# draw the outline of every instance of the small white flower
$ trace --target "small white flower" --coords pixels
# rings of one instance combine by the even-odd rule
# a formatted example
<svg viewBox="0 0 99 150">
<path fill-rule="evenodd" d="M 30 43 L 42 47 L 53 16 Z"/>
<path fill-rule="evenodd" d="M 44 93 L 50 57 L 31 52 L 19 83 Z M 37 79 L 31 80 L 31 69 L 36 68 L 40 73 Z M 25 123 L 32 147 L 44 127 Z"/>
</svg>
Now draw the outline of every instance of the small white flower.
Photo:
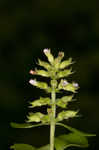
<svg viewBox="0 0 99 150">
<path fill-rule="evenodd" d="M 73 83 L 73 86 L 76 88 L 80 87 L 79 86 L 79 84 L 77 83 Z"/>
<path fill-rule="evenodd" d="M 47 48 L 43 50 L 44 54 L 46 54 L 50 53 L 50 49 Z"/>
<path fill-rule="evenodd" d="M 29 82 L 31 85 L 36 85 L 37 83 L 37 81 L 32 79 L 30 79 Z"/>
<path fill-rule="evenodd" d="M 69 84 L 66 80 L 63 80 L 62 85 L 65 86 Z"/>
</svg>

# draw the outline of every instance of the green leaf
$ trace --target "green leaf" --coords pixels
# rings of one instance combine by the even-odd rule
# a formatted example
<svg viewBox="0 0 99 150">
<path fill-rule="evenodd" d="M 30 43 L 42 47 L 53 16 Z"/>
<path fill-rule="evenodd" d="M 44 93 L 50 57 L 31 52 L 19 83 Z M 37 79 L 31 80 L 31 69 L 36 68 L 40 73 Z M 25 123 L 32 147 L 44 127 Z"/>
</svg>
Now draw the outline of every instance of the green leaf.
<svg viewBox="0 0 99 150">
<path fill-rule="evenodd" d="M 35 125 L 30 124 L 22 123 L 24 124 L 12 123 L 14 122 L 10 123 L 11 127 L 16 128 L 31 128 Z"/>
<path fill-rule="evenodd" d="M 37 149 L 40 150 L 50 150 L 50 145 L 49 144 L 44 146 L 43 146 Z"/>
<path fill-rule="evenodd" d="M 55 58 L 54 65 L 58 72 L 60 64 L 62 59 L 63 59 L 64 55 L 64 52 L 59 52 L 58 55 L 59 56 Z"/>
<path fill-rule="evenodd" d="M 36 75 L 39 75 L 45 77 L 49 77 L 50 76 L 48 72 L 44 70 L 36 70 Z"/>
<path fill-rule="evenodd" d="M 72 74 L 72 70 L 71 72 L 72 69 L 66 69 L 66 70 L 58 72 L 57 75 L 57 79 L 65 77 L 67 77 Z"/>
<path fill-rule="evenodd" d="M 50 98 L 46 97 L 48 98 L 39 97 L 41 98 L 30 103 L 32 106 L 28 106 L 33 108 L 38 106 L 49 105 L 50 103 Z"/>
<path fill-rule="evenodd" d="M 87 138 L 81 135 L 82 134 L 74 133 L 69 133 L 71 134 L 63 135 L 62 135 L 56 138 L 55 141 L 55 146 L 56 150 L 63 150 L 67 148 L 68 147 L 74 146 L 79 147 L 88 147 L 88 142 Z"/>
<path fill-rule="evenodd" d="M 51 69 L 51 65 L 49 63 L 42 61 L 39 59 L 38 61 L 38 65 L 42 66 L 43 67 L 48 70 Z"/>
<path fill-rule="evenodd" d="M 49 123 L 50 121 L 50 119 L 49 115 L 44 115 L 41 119 L 42 123 Z"/>
<path fill-rule="evenodd" d="M 45 125 L 49 125 L 48 124 L 44 124 L 40 123 L 41 124 L 35 124 L 23 123 L 24 124 L 15 123 L 11 122 L 13 123 L 10 123 L 11 127 L 16 128 L 32 128 Z"/>
<path fill-rule="evenodd" d="M 15 144 L 9 148 L 12 148 L 10 149 L 19 150 L 36 150 L 36 148 L 30 145 L 26 144 Z"/>
<path fill-rule="evenodd" d="M 72 101 L 73 95 L 69 96 L 65 96 L 59 99 L 57 99 L 57 103 L 56 101 L 57 106 L 64 108 L 66 108 L 66 107 L 68 103 L 68 102 Z"/>
<path fill-rule="evenodd" d="M 96 134 L 85 133 L 77 129 L 71 127 L 62 123 L 56 123 L 56 125 L 62 126 L 69 130 L 69 131 L 74 132 L 86 137 L 96 136 Z"/>
<path fill-rule="evenodd" d="M 62 69 L 66 68 L 67 67 L 72 64 L 72 58 L 68 58 L 70 59 L 66 60 L 61 63 L 59 68 Z"/>
<path fill-rule="evenodd" d="M 66 110 L 68 111 L 63 111 L 59 113 L 56 119 L 56 121 L 62 121 L 62 120 L 71 118 L 76 117 L 76 116 L 78 112 L 79 111 Z"/>
<path fill-rule="evenodd" d="M 41 89 L 48 89 L 48 87 L 47 83 L 43 82 L 41 82 L 37 81 L 37 85 L 36 86 Z"/>
<path fill-rule="evenodd" d="M 43 114 L 39 112 L 35 113 L 29 113 L 28 119 L 27 122 L 40 122 L 42 117 L 44 117 L 44 114 Z"/>
</svg>

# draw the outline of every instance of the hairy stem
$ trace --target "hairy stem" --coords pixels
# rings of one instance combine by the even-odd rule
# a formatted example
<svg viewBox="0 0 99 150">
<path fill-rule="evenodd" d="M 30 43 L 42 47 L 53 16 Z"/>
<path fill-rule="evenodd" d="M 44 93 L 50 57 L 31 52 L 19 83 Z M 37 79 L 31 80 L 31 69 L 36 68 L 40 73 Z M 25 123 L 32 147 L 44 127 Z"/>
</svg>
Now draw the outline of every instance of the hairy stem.
<svg viewBox="0 0 99 150">
<path fill-rule="evenodd" d="M 55 103 L 56 95 L 54 88 L 51 95 L 51 101 L 52 105 L 51 112 L 52 110 L 51 115 L 50 129 L 50 150 L 54 150 L 54 143 L 55 129 L 55 122 L 56 108 L 56 104 Z"/>
</svg>

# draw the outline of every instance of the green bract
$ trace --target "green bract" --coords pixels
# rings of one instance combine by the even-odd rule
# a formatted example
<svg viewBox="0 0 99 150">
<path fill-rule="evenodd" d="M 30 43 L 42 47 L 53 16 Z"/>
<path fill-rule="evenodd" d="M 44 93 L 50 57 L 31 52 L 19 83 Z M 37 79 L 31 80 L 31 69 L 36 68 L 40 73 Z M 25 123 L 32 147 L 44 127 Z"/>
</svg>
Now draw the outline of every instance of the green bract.
<svg viewBox="0 0 99 150">
<path fill-rule="evenodd" d="M 40 99 L 38 100 L 36 100 L 30 103 L 32 106 L 29 106 L 33 108 L 34 107 L 46 105 L 49 105 L 50 103 L 50 98 L 46 98 L 40 97 Z"/>
<path fill-rule="evenodd" d="M 61 121 L 65 119 L 70 119 L 68 118 L 76 117 L 76 116 L 78 112 L 79 111 L 73 111 L 69 110 L 67 111 L 63 111 L 59 113 L 56 119 L 57 121 Z"/>
<path fill-rule="evenodd" d="M 94 136 L 96 135 L 84 133 L 67 125 L 65 125 L 61 123 L 59 123 L 65 119 L 66 120 L 80 115 L 78 115 L 78 110 L 74 111 L 73 110 L 69 110 L 67 107 L 68 103 L 73 101 L 74 93 L 73 95 L 69 94 L 70 95 L 64 95 L 60 98 L 56 98 L 56 93 L 61 93 L 62 91 L 61 90 L 68 92 L 77 93 L 77 91 L 79 87 L 78 83 L 72 82 L 70 83 L 67 78 L 67 77 L 73 73 L 71 68 L 69 68 L 72 63 L 73 65 L 72 58 L 70 58 L 67 60 L 62 60 L 64 57 L 64 52 L 59 52 L 57 57 L 55 59 L 53 55 L 52 56 L 51 49 L 44 49 L 43 52 L 47 58 L 48 62 L 43 61 L 39 59 L 38 60 L 38 65 L 44 68 L 40 70 L 36 69 L 34 70 L 30 70 L 30 74 L 34 76 L 36 75 L 50 78 L 50 82 L 46 83 L 47 82 L 38 81 L 35 79 L 30 79 L 29 83 L 34 86 L 38 88 L 42 89 L 50 94 L 50 97 L 40 97 L 40 99 L 34 100 L 33 101 L 28 104 L 30 104 L 30 108 L 34 109 L 34 107 L 40 107 L 46 105 L 47 109 L 46 114 L 39 112 L 34 113 L 32 109 L 32 111 L 27 117 L 26 122 L 22 124 L 16 123 L 11 123 L 11 126 L 15 128 L 31 128 L 46 125 L 50 125 L 50 144 L 48 144 L 40 148 L 26 144 L 14 144 L 11 148 L 11 149 L 18 150 L 54 150 L 54 148 L 57 150 L 63 150 L 67 148 L 72 146 L 81 147 L 88 147 L 88 141 L 86 137 L 89 136 Z M 58 126 L 62 126 L 69 130 L 69 134 L 66 134 L 55 137 L 55 127 Z M 57 113 L 57 107 L 60 107 L 65 109 L 58 113 Z"/>
<path fill-rule="evenodd" d="M 26 118 L 28 118 L 27 122 L 40 122 L 41 120 L 44 116 L 45 115 L 39 112 L 35 113 L 30 113 L 28 117 Z"/>
<path fill-rule="evenodd" d="M 57 103 L 56 101 L 57 106 L 64 108 L 66 108 L 66 107 L 68 103 L 68 102 L 72 101 L 73 95 L 69 96 L 65 96 L 60 99 L 57 99 Z"/>
</svg>

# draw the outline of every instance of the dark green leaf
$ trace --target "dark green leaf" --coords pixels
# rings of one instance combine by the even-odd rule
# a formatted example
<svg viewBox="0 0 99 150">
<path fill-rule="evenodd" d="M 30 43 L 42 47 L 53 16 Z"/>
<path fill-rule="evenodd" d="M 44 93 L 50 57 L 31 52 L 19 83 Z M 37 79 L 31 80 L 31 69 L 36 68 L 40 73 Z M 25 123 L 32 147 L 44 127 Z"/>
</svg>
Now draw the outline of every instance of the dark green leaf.
<svg viewBox="0 0 99 150">
<path fill-rule="evenodd" d="M 69 131 L 74 132 L 83 136 L 87 137 L 96 136 L 95 134 L 85 133 L 76 129 L 62 123 L 56 123 L 56 125 L 62 126 L 69 130 Z"/>
<path fill-rule="evenodd" d="M 49 150 L 50 149 L 50 145 L 49 144 L 44 146 L 43 146 L 38 149 L 39 150 Z"/>
<path fill-rule="evenodd" d="M 15 144 L 9 148 L 12 148 L 10 149 L 19 150 L 36 150 L 36 148 L 31 146 L 32 145 L 24 144 Z"/>
<path fill-rule="evenodd" d="M 63 150 L 67 148 L 68 147 L 74 146 L 79 147 L 88 147 L 88 142 L 87 138 L 81 135 L 82 134 L 74 133 L 69 133 L 71 134 L 63 135 L 62 135 L 56 138 L 55 141 L 55 146 L 56 150 Z"/>
<path fill-rule="evenodd" d="M 45 125 L 49 125 L 47 124 L 41 124 L 43 123 L 32 125 L 34 124 L 27 124 L 29 123 L 25 124 L 27 123 L 22 124 L 14 123 L 10 123 L 11 125 L 11 127 L 16 128 L 31 128 Z"/>
</svg>

